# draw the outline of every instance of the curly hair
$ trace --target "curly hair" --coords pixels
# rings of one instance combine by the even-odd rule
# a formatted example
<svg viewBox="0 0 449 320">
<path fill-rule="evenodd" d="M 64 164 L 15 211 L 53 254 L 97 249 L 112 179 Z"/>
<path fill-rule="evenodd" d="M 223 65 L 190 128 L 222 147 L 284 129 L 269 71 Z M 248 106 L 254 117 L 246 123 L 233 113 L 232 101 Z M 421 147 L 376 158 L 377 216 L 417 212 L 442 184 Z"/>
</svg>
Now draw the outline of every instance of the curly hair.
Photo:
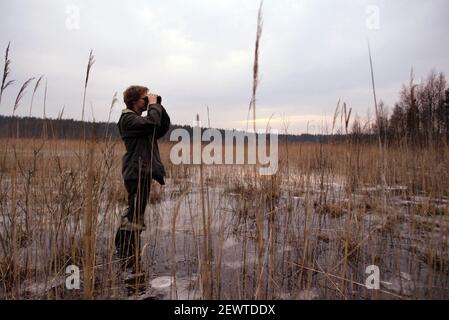
<svg viewBox="0 0 449 320">
<path fill-rule="evenodd" d="M 131 85 L 133 86 L 129 86 L 123 93 L 123 97 L 125 105 L 126 103 L 127 108 L 132 108 L 135 102 L 139 100 L 142 94 L 147 92 L 150 90 L 146 87 L 137 85 Z"/>
</svg>

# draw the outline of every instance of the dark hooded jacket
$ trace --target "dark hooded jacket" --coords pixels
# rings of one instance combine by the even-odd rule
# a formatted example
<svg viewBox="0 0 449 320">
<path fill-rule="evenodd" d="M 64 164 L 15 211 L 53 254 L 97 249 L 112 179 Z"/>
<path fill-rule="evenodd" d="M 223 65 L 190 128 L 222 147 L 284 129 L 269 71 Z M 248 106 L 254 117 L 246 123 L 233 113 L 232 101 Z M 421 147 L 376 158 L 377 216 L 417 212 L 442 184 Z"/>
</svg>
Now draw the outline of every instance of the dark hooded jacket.
<svg viewBox="0 0 449 320">
<path fill-rule="evenodd" d="M 170 125 L 170 119 L 166 111 L 161 104 L 151 104 L 149 108 L 147 116 L 140 116 L 131 109 L 124 109 L 118 122 L 119 131 L 126 148 L 126 152 L 123 158 L 122 169 L 122 173 L 124 180 L 131 180 L 138 179 L 140 174 L 141 177 L 151 177 L 162 185 L 164 184 L 165 170 L 160 157 L 157 140 L 165 135 L 169 129 Z"/>
</svg>

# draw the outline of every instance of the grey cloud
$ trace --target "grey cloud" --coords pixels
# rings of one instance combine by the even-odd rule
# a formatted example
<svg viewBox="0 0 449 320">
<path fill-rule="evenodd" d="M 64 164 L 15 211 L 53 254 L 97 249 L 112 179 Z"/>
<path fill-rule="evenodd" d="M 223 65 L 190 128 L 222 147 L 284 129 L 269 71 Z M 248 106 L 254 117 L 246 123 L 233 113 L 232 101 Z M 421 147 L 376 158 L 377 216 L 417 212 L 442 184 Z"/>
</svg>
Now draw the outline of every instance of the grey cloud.
<svg viewBox="0 0 449 320">
<path fill-rule="evenodd" d="M 93 48 L 96 60 L 93 67 L 88 90 L 88 101 L 92 101 L 96 120 L 106 120 L 112 95 L 117 90 L 120 99 L 123 90 L 130 84 L 143 83 L 162 94 L 175 122 L 190 124 L 195 113 L 206 116 L 206 105 L 210 106 L 212 123 L 220 127 L 239 126 L 246 118 L 251 93 L 253 57 L 258 1 L 181 1 L 43 1 L 20 0 L 12 2 L 1 2 L 0 49 L 6 48 L 7 42 L 11 40 L 12 77 L 18 82 L 7 91 L 0 108 L 1 114 L 11 114 L 13 101 L 21 83 L 31 76 L 47 75 L 49 88 L 47 113 L 54 118 L 64 104 L 66 117 L 81 118 L 82 89 L 89 50 Z M 300 118 L 310 119 L 332 114 L 337 100 L 342 97 L 359 115 L 364 115 L 372 104 L 367 47 L 367 36 L 371 42 L 379 97 L 391 105 L 397 98 L 401 83 L 406 82 L 411 66 L 415 68 L 416 78 L 425 77 L 432 67 L 445 72 L 449 71 L 449 62 L 446 58 L 449 46 L 445 39 L 448 23 L 445 14 L 449 8 L 449 2 L 442 0 L 422 1 L 418 0 L 372 1 L 302 1 L 298 0 L 264 1 L 264 27 L 261 44 L 260 67 L 261 81 L 258 94 L 259 117 L 288 115 L 295 120 L 290 129 L 297 132 L 306 130 Z M 366 29 L 367 5 L 378 5 L 380 12 L 380 30 Z M 72 5 L 80 9 L 80 30 L 66 29 L 67 8 Z M 18 114 L 27 115 L 27 95 Z M 116 107 L 112 117 L 117 118 L 122 105 Z M 37 102 L 35 115 L 41 115 L 41 106 Z M 38 93 L 38 102 L 43 93 Z"/>
</svg>

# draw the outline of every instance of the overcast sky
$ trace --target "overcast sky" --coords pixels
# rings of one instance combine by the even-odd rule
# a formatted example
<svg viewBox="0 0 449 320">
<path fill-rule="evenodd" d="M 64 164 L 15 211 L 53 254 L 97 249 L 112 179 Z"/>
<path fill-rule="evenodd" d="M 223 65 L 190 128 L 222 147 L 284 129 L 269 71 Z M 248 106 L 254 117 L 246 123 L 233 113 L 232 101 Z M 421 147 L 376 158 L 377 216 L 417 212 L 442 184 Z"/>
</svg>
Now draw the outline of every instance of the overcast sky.
<svg viewBox="0 0 449 320">
<path fill-rule="evenodd" d="M 120 1 L 46 1 L 2 1 L 0 5 L 0 48 L 2 57 L 10 40 L 11 76 L 17 82 L 6 90 L 0 106 L 0 114 L 11 115 L 15 98 L 23 82 L 28 78 L 45 74 L 48 83 L 47 116 L 56 117 L 64 105 L 64 118 L 80 119 L 85 74 L 89 51 L 93 49 L 96 61 L 92 68 L 87 94 L 87 118 L 92 119 L 91 104 L 96 121 L 106 121 L 112 96 L 117 90 L 119 99 L 110 119 L 116 122 L 123 107 L 122 91 L 131 84 L 142 84 L 161 95 L 174 124 L 192 124 L 197 112 L 205 123 L 209 105 L 211 126 L 225 128 L 245 128 L 251 92 L 258 0 Z M 390 107 L 397 99 L 401 84 L 407 82 L 412 65 L 418 80 L 425 77 L 432 68 L 449 74 L 449 44 L 447 40 L 449 4 L 447 0 L 388 0 L 382 1 L 344 0 L 265 0 L 263 6 L 264 23 L 260 51 L 260 81 L 257 106 L 258 127 L 263 129 L 272 114 L 271 127 L 280 129 L 284 118 L 290 123 L 289 132 L 304 133 L 309 123 L 309 132 L 319 132 L 324 118 L 331 119 L 339 97 L 362 118 L 374 113 L 367 45 L 368 37 L 371 43 L 378 96 Z M 41 117 L 43 113 L 43 85 L 36 94 L 32 115 Z M 33 83 L 22 100 L 16 115 L 28 115 Z"/>
</svg>

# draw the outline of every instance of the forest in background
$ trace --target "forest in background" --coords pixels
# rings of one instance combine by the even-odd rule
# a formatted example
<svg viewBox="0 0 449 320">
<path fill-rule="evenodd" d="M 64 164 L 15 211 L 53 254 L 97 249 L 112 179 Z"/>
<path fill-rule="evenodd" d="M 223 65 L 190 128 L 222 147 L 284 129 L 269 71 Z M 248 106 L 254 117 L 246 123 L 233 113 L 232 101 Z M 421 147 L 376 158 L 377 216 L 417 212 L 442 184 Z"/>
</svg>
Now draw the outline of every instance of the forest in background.
<svg viewBox="0 0 449 320">
<path fill-rule="evenodd" d="M 378 105 L 378 114 L 373 118 L 362 121 L 357 114 L 350 122 L 352 108 L 347 107 L 345 102 L 340 109 L 340 99 L 334 114 L 332 129 L 325 126 L 319 134 L 304 133 L 299 135 L 289 133 L 286 128 L 279 136 L 279 142 L 346 142 L 352 138 L 356 138 L 360 142 L 374 143 L 378 141 L 378 137 L 386 144 L 404 143 L 423 147 L 431 145 L 449 144 L 449 86 L 445 75 L 441 72 L 431 71 L 427 78 L 417 83 L 411 70 L 409 84 L 404 84 L 399 93 L 399 99 L 392 108 L 380 101 Z M 71 119 L 63 119 L 61 114 L 57 119 L 45 118 L 8 116 L 0 115 L 0 137 L 40 138 L 44 135 L 49 138 L 62 139 L 82 139 L 85 131 L 88 137 L 119 139 L 118 128 L 114 122 L 88 122 Z M 192 127 L 188 125 L 178 125 L 174 124 L 162 141 L 169 141 L 169 137 L 172 130 L 183 128 L 192 133 Z M 336 128 L 337 117 L 341 117 L 340 128 Z M 227 129 L 219 129 L 223 135 Z"/>
</svg>

